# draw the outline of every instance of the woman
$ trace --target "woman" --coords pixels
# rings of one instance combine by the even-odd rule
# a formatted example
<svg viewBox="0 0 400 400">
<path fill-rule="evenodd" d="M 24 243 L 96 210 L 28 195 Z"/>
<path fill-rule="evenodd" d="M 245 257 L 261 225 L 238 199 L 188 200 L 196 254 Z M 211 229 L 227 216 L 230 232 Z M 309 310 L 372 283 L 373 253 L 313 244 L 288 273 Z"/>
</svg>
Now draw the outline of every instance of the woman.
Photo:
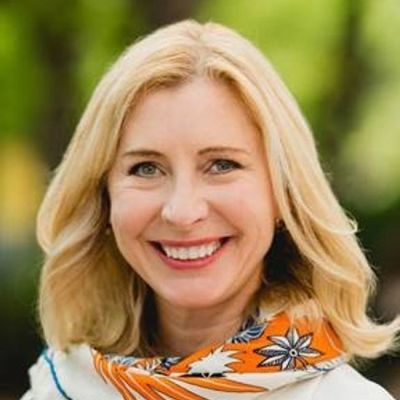
<svg viewBox="0 0 400 400">
<path fill-rule="evenodd" d="M 63 160 L 50 185 L 39 214 L 38 237 L 46 256 L 41 279 L 39 307 L 44 337 L 49 346 L 30 370 L 32 389 L 23 396 L 27 399 L 330 399 L 339 394 L 352 399 L 392 399 L 384 389 L 360 376 L 348 363 L 357 357 L 372 358 L 392 349 L 400 320 L 380 326 L 366 316 L 367 301 L 376 279 L 356 239 L 356 223 L 342 211 L 319 164 L 314 139 L 293 98 L 261 53 L 235 32 L 218 24 L 183 21 L 158 30 L 128 48 L 99 83 L 86 109 Z"/>
</svg>

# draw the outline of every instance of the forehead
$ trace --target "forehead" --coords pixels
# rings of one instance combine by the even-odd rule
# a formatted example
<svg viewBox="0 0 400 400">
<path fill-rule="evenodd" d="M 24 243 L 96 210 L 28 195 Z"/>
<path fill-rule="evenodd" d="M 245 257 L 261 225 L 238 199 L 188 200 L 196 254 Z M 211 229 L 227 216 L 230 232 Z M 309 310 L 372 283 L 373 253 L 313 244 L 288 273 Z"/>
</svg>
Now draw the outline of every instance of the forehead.
<svg viewBox="0 0 400 400">
<path fill-rule="evenodd" d="M 204 78 L 197 78 L 189 82 L 172 87 L 157 89 L 142 97 L 133 110 L 127 117 L 123 128 L 121 142 L 122 147 L 132 146 L 167 145 L 178 145 L 183 143 L 200 146 L 204 144 L 225 145 L 235 145 L 245 146 L 249 149 L 259 147 L 261 139 L 257 129 L 243 103 L 233 89 L 223 82 Z"/>
</svg>

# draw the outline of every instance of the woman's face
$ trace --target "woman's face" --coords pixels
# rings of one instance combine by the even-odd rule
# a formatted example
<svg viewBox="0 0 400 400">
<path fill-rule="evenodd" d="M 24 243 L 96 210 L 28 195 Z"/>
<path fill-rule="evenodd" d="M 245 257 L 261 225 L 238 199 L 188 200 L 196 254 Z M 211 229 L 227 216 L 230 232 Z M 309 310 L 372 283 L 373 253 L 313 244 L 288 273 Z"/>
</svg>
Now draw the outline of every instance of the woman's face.
<svg viewBox="0 0 400 400">
<path fill-rule="evenodd" d="M 262 140 L 236 95 L 224 83 L 199 78 L 181 86 L 160 89 L 145 96 L 127 118 L 115 162 L 109 174 L 108 185 L 111 202 L 110 220 L 118 248 L 126 260 L 154 291 L 158 299 L 174 306 L 190 309 L 202 309 L 224 303 L 237 304 L 235 300 L 247 301 L 260 284 L 263 258 L 270 246 L 273 236 L 276 207 L 273 200 Z M 208 256 L 204 253 L 216 251 Z"/>
</svg>

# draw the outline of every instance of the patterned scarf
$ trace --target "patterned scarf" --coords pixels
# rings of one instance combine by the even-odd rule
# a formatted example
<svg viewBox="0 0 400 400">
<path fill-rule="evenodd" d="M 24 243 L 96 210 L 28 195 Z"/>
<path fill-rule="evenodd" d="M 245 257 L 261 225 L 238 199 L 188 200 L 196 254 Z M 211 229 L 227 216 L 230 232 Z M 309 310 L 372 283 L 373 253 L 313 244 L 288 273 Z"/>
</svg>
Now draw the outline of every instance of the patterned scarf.
<svg viewBox="0 0 400 400">
<path fill-rule="evenodd" d="M 41 357 L 58 392 L 64 399 L 75 400 L 88 398 L 105 399 L 147 399 L 162 400 L 166 399 L 189 400 L 220 399 L 255 399 L 263 394 L 293 383 L 323 374 L 346 362 L 346 356 L 340 341 L 328 321 L 324 318 L 314 331 L 306 318 L 298 319 L 292 326 L 286 313 L 282 312 L 261 323 L 252 319 L 248 320 L 236 334 L 224 343 L 203 348 L 186 357 L 167 357 L 141 358 L 112 355 L 104 355 L 83 344 L 71 352 L 63 353 L 48 349 Z M 82 385 L 89 385 L 83 395 L 79 381 L 83 375 Z M 31 379 L 35 372 L 31 370 Z"/>
</svg>

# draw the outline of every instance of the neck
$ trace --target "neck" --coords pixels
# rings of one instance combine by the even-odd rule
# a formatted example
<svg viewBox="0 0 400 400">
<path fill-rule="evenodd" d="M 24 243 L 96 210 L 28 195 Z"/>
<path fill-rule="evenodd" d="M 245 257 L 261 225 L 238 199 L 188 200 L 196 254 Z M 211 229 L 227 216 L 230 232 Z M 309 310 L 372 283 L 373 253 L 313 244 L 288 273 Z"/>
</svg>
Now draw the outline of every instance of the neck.
<svg viewBox="0 0 400 400">
<path fill-rule="evenodd" d="M 230 299 L 223 303 L 204 309 L 199 310 L 178 308 L 162 299 L 156 299 L 158 319 L 158 329 L 159 335 L 158 339 L 157 352 L 165 356 L 186 356 L 199 349 L 208 345 L 223 342 L 237 332 L 243 321 L 247 317 L 248 309 L 248 302 L 240 302 Z"/>
</svg>

